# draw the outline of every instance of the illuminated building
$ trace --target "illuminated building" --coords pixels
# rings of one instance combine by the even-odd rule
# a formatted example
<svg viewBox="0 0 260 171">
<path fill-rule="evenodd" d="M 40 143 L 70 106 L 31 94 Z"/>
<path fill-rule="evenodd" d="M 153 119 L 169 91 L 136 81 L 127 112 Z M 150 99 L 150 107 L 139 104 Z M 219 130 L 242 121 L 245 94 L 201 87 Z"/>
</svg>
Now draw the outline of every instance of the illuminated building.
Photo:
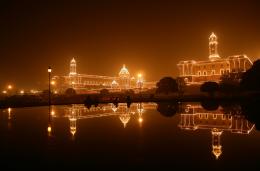
<svg viewBox="0 0 260 171">
<path fill-rule="evenodd" d="M 218 43 L 217 36 L 213 33 L 212 33 L 209 38 L 209 59 L 204 61 L 194 61 L 196 60 L 181 61 L 177 64 L 179 71 L 179 76 L 184 79 L 184 81 L 188 83 L 189 84 L 198 83 L 202 83 L 206 81 L 213 81 L 218 82 L 223 74 L 229 73 L 233 73 L 244 72 L 249 69 L 252 65 L 252 63 L 250 59 L 245 55 L 240 55 L 230 56 L 226 58 L 221 58 L 218 52 Z"/>
<path fill-rule="evenodd" d="M 210 130 L 212 135 L 212 152 L 216 158 L 217 159 L 219 158 L 222 153 L 221 136 L 223 132 L 229 132 L 239 134 L 249 134 L 252 130 L 254 128 L 254 124 L 251 123 L 245 119 L 245 116 L 241 115 L 239 115 L 223 114 L 223 113 L 220 107 L 217 111 L 207 111 L 200 106 L 198 105 L 188 105 L 183 108 L 184 109 L 181 113 L 181 118 L 180 122 L 178 126 L 182 129 L 187 130 L 194 130 L 192 131 L 203 129 Z"/>
<path fill-rule="evenodd" d="M 68 75 L 66 76 L 54 76 L 52 79 L 51 83 L 55 92 L 64 92 L 66 89 L 71 88 L 75 89 L 77 92 L 82 93 L 90 91 L 98 91 L 102 89 L 117 90 L 133 89 L 137 88 L 136 86 L 136 82 L 134 77 L 131 77 L 130 73 L 124 64 L 118 75 L 113 77 L 109 76 L 90 75 L 86 74 L 81 74 L 77 73 L 77 64 L 75 59 L 73 58 L 70 63 L 70 71 Z M 144 82 L 144 88 L 154 88 L 156 84 L 155 82 Z"/>
</svg>

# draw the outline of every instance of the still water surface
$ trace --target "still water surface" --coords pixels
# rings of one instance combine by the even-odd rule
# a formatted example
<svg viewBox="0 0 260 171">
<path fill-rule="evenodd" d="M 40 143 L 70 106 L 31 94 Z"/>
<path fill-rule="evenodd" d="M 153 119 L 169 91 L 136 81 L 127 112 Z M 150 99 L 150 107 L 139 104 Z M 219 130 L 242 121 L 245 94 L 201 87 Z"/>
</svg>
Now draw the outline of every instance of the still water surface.
<svg viewBox="0 0 260 171">
<path fill-rule="evenodd" d="M 48 168 L 52 167 L 61 168 L 88 168 L 93 167 L 97 168 L 101 167 L 114 168 L 125 170 L 127 168 L 152 168 L 156 166 L 173 168 L 214 170 L 239 169 L 243 168 L 252 169 L 259 168 L 260 162 L 260 131 L 255 130 L 255 125 L 247 120 L 239 111 L 231 114 L 226 112 L 220 107 L 216 110 L 210 111 L 205 110 L 198 104 L 193 103 L 189 104 L 181 104 L 178 109 L 169 107 L 168 104 L 159 106 L 153 103 L 140 103 L 138 104 L 132 104 L 128 109 L 126 104 L 119 104 L 117 107 L 111 104 L 88 108 L 83 105 L 59 106 L 52 106 L 49 113 L 49 107 L 26 108 L 6 110 L 2 110 L 0 114 L 0 147 L 1 167 L 8 168 Z"/>
</svg>

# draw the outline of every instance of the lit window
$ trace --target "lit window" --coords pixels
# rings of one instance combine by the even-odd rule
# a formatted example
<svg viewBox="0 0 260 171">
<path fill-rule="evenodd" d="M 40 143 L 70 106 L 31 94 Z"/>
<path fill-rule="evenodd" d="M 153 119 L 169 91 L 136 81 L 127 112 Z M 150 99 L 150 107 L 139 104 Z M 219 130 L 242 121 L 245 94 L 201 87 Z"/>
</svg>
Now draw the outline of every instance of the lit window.
<svg viewBox="0 0 260 171">
<path fill-rule="evenodd" d="M 208 119 L 208 114 L 207 115 L 206 113 L 205 118 Z"/>
<path fill-rule="evenodd" d="M 217 119 L 217 115 L 215 113 L 213 116 L 213 119 Z"/>
<path fill-rule="evenodd" d="M 207 73 L 206 70 L 205 72 L 204 70 L 203 75 L 205 75 L 206 77 Z"/>
<path fill-rule="evenodd" d="M 220 69 L 220 74 L 223 75 L 224 73 L 224 69 Z"/>
<path fill-rule="evenodd" d="M 200 76 L 201 75 L 201 71 L 198 71 L 198 75 Z"/>
<path fill-rule="evenodd" d="M 211 74 L 214 75 L 215 75 L 215 70 L 212 70 Z"/>
</svg>

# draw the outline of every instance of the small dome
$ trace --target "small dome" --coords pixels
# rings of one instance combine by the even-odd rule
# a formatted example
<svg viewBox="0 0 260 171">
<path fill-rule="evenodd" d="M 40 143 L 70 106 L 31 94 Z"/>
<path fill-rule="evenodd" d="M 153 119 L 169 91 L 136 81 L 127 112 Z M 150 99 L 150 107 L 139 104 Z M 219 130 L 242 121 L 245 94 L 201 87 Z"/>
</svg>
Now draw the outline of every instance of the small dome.
<svg viewBox="0 0 260 171">
<path fill-rule="evenodd" d="M 128 70 L 125 66 L 124 64 L 123 66 L 119 73 L 119 77 L 129 77 L 130 75 L 129 71 Z"/>
<path fill-rule="evenodd" d="M 114 79 L 111 84 L 114 85 L 118 85 L 118 84 Z"/>
</svg>

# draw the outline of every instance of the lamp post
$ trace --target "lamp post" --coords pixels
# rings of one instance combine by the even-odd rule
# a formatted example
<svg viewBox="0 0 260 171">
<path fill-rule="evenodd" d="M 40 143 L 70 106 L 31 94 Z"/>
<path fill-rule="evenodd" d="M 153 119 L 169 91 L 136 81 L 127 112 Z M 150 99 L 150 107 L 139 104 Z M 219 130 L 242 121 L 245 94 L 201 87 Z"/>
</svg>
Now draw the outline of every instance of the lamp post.
<svg viewBox="0 0 260 171">
<path fill-rule="evenodd" d="M 50 82 L 51 78 L 51 74 L 52 70 L 50 66 L 48 68 L 49 82 L 49 100 L 48 98 L 49 102 L 49 107 L 51 104 L 51 83 Z"/>
<path fill-rule="evenodd" d="M 138 76 L 137 84 L 139 89 L 140 94 L 141 93 L 143 81 L 142 74 L 139 73 Z"/>
</svg>

